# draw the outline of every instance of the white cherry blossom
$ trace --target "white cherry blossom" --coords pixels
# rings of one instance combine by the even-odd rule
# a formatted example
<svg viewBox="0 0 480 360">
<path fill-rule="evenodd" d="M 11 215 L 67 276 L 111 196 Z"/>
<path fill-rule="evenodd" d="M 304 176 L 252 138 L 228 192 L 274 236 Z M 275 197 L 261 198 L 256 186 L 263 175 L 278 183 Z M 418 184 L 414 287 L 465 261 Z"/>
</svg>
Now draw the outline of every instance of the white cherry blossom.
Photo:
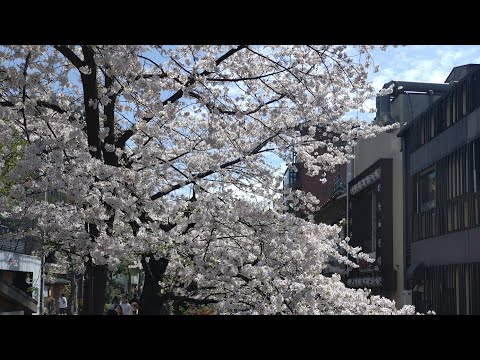
<svg viewBox="0 0 480 360">
<path fill-rule="evenodd" d="M 268 159 L 275 156 L 288 163 L 294 149 L 310 175 L 324 174 L 352 158 L 352 147 L 357 139 L 386 130 L 358 120 L 345 118 L 345 113 L 358 108 L 373 95 L 373 89 L 366 78 L 372 46 L 261 46 L 247 45 L 209 46 L 27 45 L 0 47 L 0 165 L 5 167 L 12 145 L 17 144 L 21 151 L 13 167 L 0 178 L 0 189 L 10 189 L 0 202 L 0 216 L 36 219 L 31 235 L 46 235 L 45 248 L 56 250 L 59 257 L 92 269 L 106 264 L 111 268 L 144 260 L 144 266 L 167 264 L 152 280 L 150 288 L 168 299 L 181 299 L 214 306 L 221 313 L 270 314 L 379 314 L 414 313 L 410 306 L 398 311 L 389 299 L 369 295 L 368 291 L 347 289 L 338 275 L 327 277 L 322 273 L 330 261 L 356 266 L 352 259 L 366 256 L 339 237 L 339 228 L 308 221 L 320 205 L 315 196 L 298 191 L 281 191 L 281 175 Z M 285 212 L 284 199 L 305 212 L 305 220 Z M 317 148 L 327 149 L 323 155 L 314 154 Z M 45 193 L 54 194 L 45 202 Z"/>
</svg>

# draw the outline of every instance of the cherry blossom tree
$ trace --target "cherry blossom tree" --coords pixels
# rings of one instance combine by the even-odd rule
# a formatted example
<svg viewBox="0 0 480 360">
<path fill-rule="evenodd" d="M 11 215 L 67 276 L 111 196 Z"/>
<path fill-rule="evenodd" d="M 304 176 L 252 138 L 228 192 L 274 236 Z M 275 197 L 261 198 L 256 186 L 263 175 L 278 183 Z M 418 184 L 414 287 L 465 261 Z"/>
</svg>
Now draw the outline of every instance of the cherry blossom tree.
<svg viewBox="0 0 480 360">
<path fill-rule="evenodd" d="M 86 313 L 102 314 L 108 270 L 123 264 L 141 263 L 145 274 L 140 313 L 159 314 L 167 301 L 212 305 L 220 313 L 269 314 L 374 314 L 413 313 L 412 306 L 397 310 L 390 300 L 370 295 L 367 290 L 346 289 L 338 274 L 328 277 L 322 272 L 330 261 L 356 267 L 354 259 L 369 259 L 339 236 L 339 227 L 314 224 L 311 216 L 301 219 L 286 211 L 285 202 L 310 215 L 318 208 L 318 201 L 312 194 L 281 189 L 282 175 L 272 163 L 273 157 L 289 161 L 294 148 L 310 175 L 323 175 L 352 157 L 351 150 L 357 138 L 371 136 L 384 129 L 344 116 L 348 111 L 360 108 L 374 93 L 366 78 L 373 46 L 143 46 L 44 45 L 40 46 L 5 46 L 0 48 L 0 142 L 6 150 L 19 134 L 22 154 L 2 182 L 9 182 L 9 197 L 0 199 L 0 210 L 3 216 L 36 218 L 37 226 L 32 231 L 48 233 L 47 250 L 56 250 L 59 257 L 85 266 L 86 278 L 84 304 Z M 7 159 L 8 151 L 1 154 L 0 165 Z M 315 151 L 326 147 L 326 152 L 320 156 Z M 46 201 L 44 194 L 50 194 L 54 200 Z"/>
</svg>

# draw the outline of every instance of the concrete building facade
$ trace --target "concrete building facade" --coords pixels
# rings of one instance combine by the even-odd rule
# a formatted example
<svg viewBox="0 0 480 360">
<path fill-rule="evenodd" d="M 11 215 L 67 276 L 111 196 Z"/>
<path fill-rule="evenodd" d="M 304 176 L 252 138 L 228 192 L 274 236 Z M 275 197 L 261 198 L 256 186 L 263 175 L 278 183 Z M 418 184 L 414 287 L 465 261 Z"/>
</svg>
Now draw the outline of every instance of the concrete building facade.
<svg viewBox="0 0 480 360">
<path fill-rule="evenodd" d="M 404 286 L 405 263 L 404 240 L 404 229 L 405 225 L 403 201 L 405 195 L 403 174 L 404 164 L 401 142 L 397 135 L 403 127 L 408 125 L 412 120 L 426 109 L 448 89 L 449 85 L 393 81 L 385 84 L 383 88 L 392 87 L 393 93 L 377 98 L 377 115 L 374 121 L 381 125 L 397 123 L 398 129 L 379 134 L 375 137 L 367 139 L 360 139 L 354 149 L 355 159 L 349 164 L 351 177 L 348 183 L 348 195 L 347 232 L 351 239 L 351 244 L 362 248 L 375 261 L 371 263 L 360 261 L 358 269 L 349 269 L 346 281 L 347 286 L 355 288 L 371 288 L 374 294 L 382 295 L 394 300 L 399 307 L 412 302 L 410 293 Z"/>
<path fill-rule="evenodd" d="M 41 292 L 41 259 L 37 257 L 24 254 L 0 250 L 0 314 L 17 314 L 24 315 L 39 314 L 39 308 Z"/>
<path fill-rule="evenodd" d="M 405 285 L 413 294 L 414 304 L 421 310 L 433 310 L 440 314 L 480 314 L 480 65 L 470 64 L 454 68 L 445 81 L 452 84 L 451 88 L 409 124 L 399 133 L 404 151 L 405 171 L 404 175 L 405 187 Z"/>
</svg>

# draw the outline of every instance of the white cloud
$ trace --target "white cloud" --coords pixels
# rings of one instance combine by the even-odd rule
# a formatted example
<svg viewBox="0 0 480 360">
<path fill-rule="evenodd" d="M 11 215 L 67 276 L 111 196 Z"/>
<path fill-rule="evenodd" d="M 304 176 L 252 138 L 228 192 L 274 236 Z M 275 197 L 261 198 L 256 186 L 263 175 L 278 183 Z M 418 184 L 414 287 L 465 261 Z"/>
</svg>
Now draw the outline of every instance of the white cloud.
<svg viewBox="0 0 480 360">
<path fill-rule="evenodd" d="M 375 62 L 381 66 L 380 72 L 376 74 L 372 74 L 371 80 L 376 90 L 380 90 L 384 83 L 393 80 L 443 83 L 453 68 L 454 67 L 472 63 L 480 63 L 480 46 L 460 45 L 415 45 L 388 49 L 386 52 L 375 51 L 373 54 Z"/>
</svg>

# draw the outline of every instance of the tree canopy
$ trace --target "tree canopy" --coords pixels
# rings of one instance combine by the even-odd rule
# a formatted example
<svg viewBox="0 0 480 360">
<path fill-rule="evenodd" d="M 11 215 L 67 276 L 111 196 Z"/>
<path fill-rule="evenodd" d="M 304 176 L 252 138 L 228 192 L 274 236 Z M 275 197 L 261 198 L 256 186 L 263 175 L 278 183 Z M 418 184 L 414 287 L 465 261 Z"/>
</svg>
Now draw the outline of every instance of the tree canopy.
<svg viewBox="0 0 480 360">
<path fill-rule="evenodd" d="M 355 140 L 386 130 L 365 122 L 344 117 L 347 112 L 361 107 L 374 94 L 367 77 L 373 46 L 158 46 L 31 45 L 0 47 L 0 144 L 10 147 L 19 133 L 22 154 L 1 182 L 10 184 L 9 192 L 14 201 L 0 200 L 0 211 L 5 216 L 26 216 L 38 219 L 37 231 L 45 231 L 60 253 L 80 263 L 114 268 L 121 263 L 142 262 L 147 276 L 153 263 L 161 264 L 160 275 L 152 275 L 159 292 L 167 299 L 187 300 L 199 304 L 211 304 L 221 313 L 275 314 L 368 313 L 397 313 L 394 304 L 386 299 L 369 295 L 368 291 L 347 289 L 337 275 L 327 277 L 322 273 L 330 260 L 356 267 L 350 258 L 368 258 L 339 235 L 339 227 L 314 224 L 311 216 L 301 219 L 285 211 L 285 200 L 310 215 L 318 208 L 318 200 L 311 194 L 281 189 L 282 174 L 271 159 L 280 159 L 289 163 L 293 149 L 311 175 L 322 175 L 351 158 Z M 59 201 L 45 201 L 44 193 L 63 194 Z M 399 313 L 413 313 L 412 307 L 405 307 Z M 2 152 L 0 160 L 4 165 L 8 158 Z M 316 151 L 320 148 L 327 149 L 321 156 Z"/>
</svg>

